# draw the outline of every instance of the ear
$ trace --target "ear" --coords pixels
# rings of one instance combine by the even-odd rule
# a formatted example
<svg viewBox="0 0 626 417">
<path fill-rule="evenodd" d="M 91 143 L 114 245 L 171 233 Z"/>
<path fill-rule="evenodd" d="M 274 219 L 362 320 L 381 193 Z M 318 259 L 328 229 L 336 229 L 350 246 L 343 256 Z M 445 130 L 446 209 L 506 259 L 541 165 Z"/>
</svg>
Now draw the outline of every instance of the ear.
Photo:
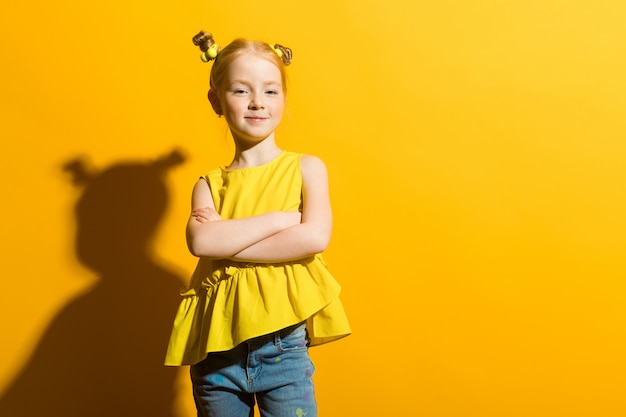
<svg viewBox="0 0 626 417">
<path fill-rule="evenodd" d="M 211 88 L 208 92 L 208 98 L 216 114 L 220 116 L 224 114 L 223 113 L 219 99 L 219 98 L 216 92 L 212 89 Z"/>
</svg>

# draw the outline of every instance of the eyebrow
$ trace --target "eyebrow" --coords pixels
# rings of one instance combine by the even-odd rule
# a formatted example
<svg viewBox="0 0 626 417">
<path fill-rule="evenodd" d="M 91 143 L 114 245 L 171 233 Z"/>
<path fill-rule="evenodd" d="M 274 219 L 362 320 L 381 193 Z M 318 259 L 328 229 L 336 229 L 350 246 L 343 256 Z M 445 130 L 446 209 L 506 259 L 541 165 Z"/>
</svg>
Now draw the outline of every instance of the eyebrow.
<svg viewBox="0 0 626 417">
<path fill-rule="evenodd" d="M 264 86 L 271 85 L 273 85 L 282 86 L 282 82 L 276 81 L 268 81 L 263 83 Z M 250 84 L 250 82 L 246 80 L 233 80 L 229 83 L 232 84 L 238 83 L 243 84 Z"/>
</svg>

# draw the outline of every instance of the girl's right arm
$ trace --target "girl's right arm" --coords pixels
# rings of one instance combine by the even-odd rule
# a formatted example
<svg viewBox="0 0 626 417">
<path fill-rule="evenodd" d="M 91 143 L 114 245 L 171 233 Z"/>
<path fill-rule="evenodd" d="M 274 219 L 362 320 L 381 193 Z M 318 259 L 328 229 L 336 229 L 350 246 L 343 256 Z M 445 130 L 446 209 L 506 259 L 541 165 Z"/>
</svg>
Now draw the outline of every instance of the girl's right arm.
<svg viewBox="0 0 626 417">
<path fill-rule="evenodd" d="M 300 223 L 302 213 L 296 212 L 272 212 L 256 216 L 238 219 L 223 220 L 216 211 L 209 185 L 202 177 L 195 185 L 192 195 L 192 212 L 187 224 L 187 242 L 189 250 L 194 256 L 218 259 L 231 257 L 248 247 L 286 228 Z"/>
</svg>

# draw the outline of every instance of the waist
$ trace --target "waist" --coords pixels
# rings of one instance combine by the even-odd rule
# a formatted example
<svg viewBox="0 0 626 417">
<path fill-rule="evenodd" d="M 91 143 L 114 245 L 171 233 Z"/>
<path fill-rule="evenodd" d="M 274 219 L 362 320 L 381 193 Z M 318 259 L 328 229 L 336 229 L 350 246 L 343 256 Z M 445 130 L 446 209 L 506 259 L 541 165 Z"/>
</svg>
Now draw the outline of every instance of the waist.
<svg viewBox="0 0 626 417">
<path fill-rule="evenodd" d="M 284 338 L 302 327 L 306 327 L 305 321 L 303 321 L 271 333 L 264 335 L 252 338 L 244 342 L 245 343 L 252 348 L 264 345 L 271 341 L 278 341 L 282 338 Z"/>
<path fill-rule="evenodd" d="M 229 267 L 240 268 L 270 267 L 279 267 L 292 265 L 297 264 L 307 264 L 311 262 L 315 259 L 317 255 L 313 255 L 306 258 L 291 261 L 273 262 L 265 262 L 243 261 L 238 261 L 227 259 L 220 259 L 212 260 L 212 268 L 214 271 L 220 269 L 224 269 Z"/>
</svg>

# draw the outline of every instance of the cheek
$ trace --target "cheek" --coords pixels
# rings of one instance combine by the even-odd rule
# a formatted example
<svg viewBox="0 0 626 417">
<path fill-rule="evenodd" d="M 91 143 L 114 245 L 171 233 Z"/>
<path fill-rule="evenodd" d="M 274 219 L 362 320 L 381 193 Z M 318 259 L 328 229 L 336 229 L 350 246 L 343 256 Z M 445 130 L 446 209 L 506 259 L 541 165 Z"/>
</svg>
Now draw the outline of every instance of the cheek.
<svg viewBox="0 0 626 417">
<path fill-rule="evenodd" d="M 282 114 L 284 110 L 285 106 L 285 101 L 279 102 L 281 101 L 279 101 L 275 103 L 273 107 L 274 107 L 274 111 Z"/>
<path fill-rule="evenodd" d="M 232 113 L 241 113 L 245 108 L 245 106 L 240 102 L 236 100 L 231 100 L 225 103 L 226 105 L 227 111 L 228 111 Z"/>
</svg>

